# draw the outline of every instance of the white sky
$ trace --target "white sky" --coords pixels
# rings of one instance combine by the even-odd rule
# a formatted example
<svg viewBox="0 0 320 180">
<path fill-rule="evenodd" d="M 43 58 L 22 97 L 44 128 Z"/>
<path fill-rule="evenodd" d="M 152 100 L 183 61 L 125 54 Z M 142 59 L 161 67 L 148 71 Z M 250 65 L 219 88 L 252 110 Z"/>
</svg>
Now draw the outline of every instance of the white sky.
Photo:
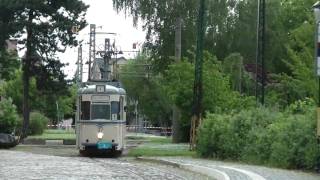
<svg viewBox="0 0 320 180">
<path fill-rule="evenodd" d="M 86 17 L 88 24 L 96 24 L 97 27 L 102 25 L 102 28 L 97 28 L 96 31 L 99 32 L 108 32 L 117 33 L 117 36 L 105 35 L 96 35 L 96 51 L 99 50 L 99 47 L 104 47 L 104 38 L 116 39 L 116 47 L 124 51 L 133 51 L 132 47 L 133 43 L 143 43 L 145 38 L 145 32 L 143 32 L 141 26 L 137 28 L 133 27 L 133 22 L 131 17 L 125 17 L 125 14 L 121 11 L 118 15 L 113 8 L 112 0 L 82 0 L 87 4 L 91 6 L 88 8 Z M 77 52 L 77 48 L 67 48 L 66 52 L 58 55 L 60 59 L 63 63 L 69 63 L 69 66 L 65 67 L 64 71 L 68 79 L 70 79 L 73 77 L 76 70 Z M 85 63 L 88 59 L 88 52 L 89 48 L 87 44 L 89 41 L 89 25 L 81 31 L 78 36 L 78 40 L 83 40 L 83 62 Z M 128 58 L 129 57 L 134 57 L 135 53 L 125 53 L 124 56 Z M 87 72 L 89 66 L 84 64 L 84 72 Z M 86 79 L 87 73 L 82 76 Z"/>
</svg>

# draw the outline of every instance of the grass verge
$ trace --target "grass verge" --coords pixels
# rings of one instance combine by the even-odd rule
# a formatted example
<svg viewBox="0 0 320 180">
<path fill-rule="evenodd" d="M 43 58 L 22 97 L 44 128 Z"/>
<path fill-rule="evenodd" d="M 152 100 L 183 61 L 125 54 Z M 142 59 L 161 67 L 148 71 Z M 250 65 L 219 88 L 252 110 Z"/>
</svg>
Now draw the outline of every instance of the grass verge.
<svg viewBox="0 0 320 180">
<path fill-rule="evenodd" d="M 72 140 L 76 138 L 75 132 L 72 130 L 69 131 L 57 129 L 58 130 L 52 129 L 48 129 L 50 130 L 45 130 L 45 131 L 42 135 L 38 135 L 28 136 L 27 140 L 28 139 L 36 139 L 53 140 L 59 140 L 63 139 Z"/>
<path fill-rule="evenodd" d="M 172 144 L 171 142 L 171 138 L 161 137 L 144 137 L 139 140 L 142 140 L 146 142 L 143 144 L 129 150 L 128 155 L 132 157 L 145 156 L 194 156 L 197 154 L 193 151 L 189 151 L 189 145 L 187 144 Z"/>
</svg>

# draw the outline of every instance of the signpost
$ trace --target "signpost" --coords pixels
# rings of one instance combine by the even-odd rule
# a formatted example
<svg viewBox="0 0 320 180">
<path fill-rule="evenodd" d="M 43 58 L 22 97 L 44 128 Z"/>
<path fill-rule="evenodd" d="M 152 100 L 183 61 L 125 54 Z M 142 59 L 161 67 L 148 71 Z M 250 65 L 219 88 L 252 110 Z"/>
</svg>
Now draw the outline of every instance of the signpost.
<svg viewBox="0 0 320 180">
<path fill-rule="evenodd" d="M 318 1 L 318 2 L 313 5 L 315 6 L 313 6 L 316 23 L 316 27 L 315 42 L 315 57 L 316 69 L 316 73 L 318 77 L 318 98 L 317 118 L 317 134 L 319 138 L 320 136 L 320 1 Z"/>
</svg>

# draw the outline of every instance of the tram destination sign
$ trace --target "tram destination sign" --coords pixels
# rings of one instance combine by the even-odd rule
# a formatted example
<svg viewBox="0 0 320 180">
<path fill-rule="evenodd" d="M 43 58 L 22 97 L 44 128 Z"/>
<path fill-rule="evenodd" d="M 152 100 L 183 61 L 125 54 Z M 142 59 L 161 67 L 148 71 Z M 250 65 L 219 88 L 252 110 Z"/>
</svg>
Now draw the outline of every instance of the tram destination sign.
<svg viewBox="0 0 320 180">
<path fill-rule="evenodd" d="M 96 92 L 99 93 L 104 93 L 106 88 L 105 85 L 96 85 Z"/>
<path fill-rule="evenodd" d="M 110 96 L 96 95 L 92 95 L 91 100 L 94 101 L 98 101 L 109 102 L 110 100 Z"/>
</svg>

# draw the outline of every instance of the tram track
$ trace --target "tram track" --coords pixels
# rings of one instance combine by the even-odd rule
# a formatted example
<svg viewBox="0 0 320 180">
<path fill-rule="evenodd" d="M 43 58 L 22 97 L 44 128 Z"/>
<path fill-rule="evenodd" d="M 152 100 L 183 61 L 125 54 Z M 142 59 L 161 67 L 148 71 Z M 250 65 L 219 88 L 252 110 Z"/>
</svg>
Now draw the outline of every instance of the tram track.
<svg viewBox="0 0 320 180">
<path fill-rule="evenodd" d="M 117 176 L 115 179 L 135 179 L 139 180 L 160 179 L 165 179 L 172 180 L 170 179 L 179 180 L 187 180 L 188 178 L 182 176 L 165 168 L 165 167 L 159 165 L 148 163 L 150 164 L 145 164 L 138 162 L 130 162 L 126 160 L 119 159 L 101 158 L 87 158 L 85 161 L 89 163 L 94 163 L 110 171 L 116 172 Z"/>
</svg>

